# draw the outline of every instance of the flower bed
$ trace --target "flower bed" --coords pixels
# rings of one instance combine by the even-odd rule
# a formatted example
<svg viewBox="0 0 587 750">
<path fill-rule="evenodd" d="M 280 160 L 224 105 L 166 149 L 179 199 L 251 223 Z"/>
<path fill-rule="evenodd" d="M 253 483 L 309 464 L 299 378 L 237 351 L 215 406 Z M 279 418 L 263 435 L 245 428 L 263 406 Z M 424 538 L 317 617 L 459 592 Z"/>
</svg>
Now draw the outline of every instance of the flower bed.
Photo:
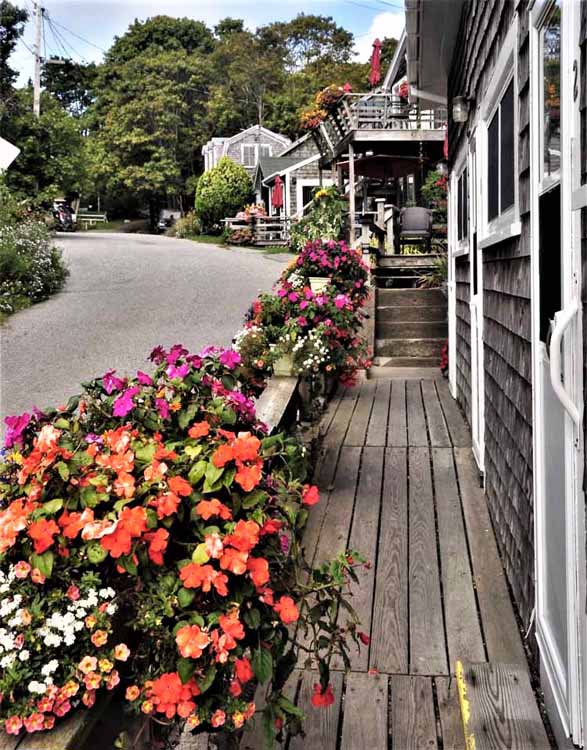
<svg viewBox="0 0 587 750">
<path fill-rule="evenodd" d="M 0 630 L 0 723 L 9 734 L 47 730 L 73 710 L 94 704 L 98 690 L 113 690 L 122 680 L 130 709 L 153 719 L 161 736 L 183 723 L 197 731 L 236 732 L 257 712 L 248 688 L 256 682 L 268 685 L 262 724 L 269 743 L 276 733 L 299 729 L 301 713 L 281 692 L 302 651 L 315 659 L 321 673 L 312 702 L 317 708 L 333 702 L 328 663 L 337 654 L 348 664 L 348 647 L 365 639 L 344 596 L 362 558 L 351 550 L 314 569 L 306 562 L 299 540 L 310 508 L 319 501 L 318 489 L 307 481 L 305 448 L 284 434 L 270 435 L 257 419 L 252 396 L 269 370 L 262 362 L 255 377 L 242 352 L 209 347 L 196 356 L 179 346 L 153 350 L 154 373 L 120 379 L 113 370 L 83 386 L 83 391 L 62 409 L 7 418 L 6 450 L 0 457 Z M 360 310 L 367 296 L 366 273 L 359 256 L 342 244 L 311 244 L 281 278 L 275 294 L 257 299 L 246 332 L 260 331 L 264 342 L 286 340 L 305 376 L 325 371 L 348 381 L 361 363 Z M 333 278 L 326 292 L 314 296 L 307 284 L 307 273 L 322 262 Z"/>
</svg>

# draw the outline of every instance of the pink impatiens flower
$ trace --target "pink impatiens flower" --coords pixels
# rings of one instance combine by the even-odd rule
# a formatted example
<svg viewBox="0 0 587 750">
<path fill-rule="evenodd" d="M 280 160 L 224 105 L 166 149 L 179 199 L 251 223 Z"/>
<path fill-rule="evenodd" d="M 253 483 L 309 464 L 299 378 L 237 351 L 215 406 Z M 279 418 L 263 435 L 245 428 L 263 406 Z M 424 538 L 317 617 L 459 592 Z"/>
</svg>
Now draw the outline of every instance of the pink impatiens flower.
<svg viewBox="0 0 587 750">
<path fill-rule="evenodd" d="M 175 366 L 174 364 L 169 365 L 166 371 L 167 374 L 170 379 L 175 379 L 177 378 L 182 379 L 186 377 L 190 370 L 190 366 L 187 362 L 179 366 Z"/>
<path fill-rule="evenodd" d="M 31 419 L 31 414 L 26 413 L 16 416 L 7 416 L 4 421 L 7 428 L 5 438 L 5 448 L 11 448 L 17 444 L 22 444 L 22 436 Z"/>
<path fill-rule="evenodd" d="M 221 364 L 229 369 L 233 369 L 240 364 L 241 360 L 240 354 L 236 351 L 232 349 L 229 349 L 224 351 L 220 354 L 219 359 L 220 364 Z"/>
<path fill-rule="evenodd" d="M 153 384 L 153 380 L 148 374 L 141 371 L 137 371 L 137 378 L 138 382 L 142 385 L 148 386 L 152 386 Z"/>
<path fill-rule="evenodd" d="M 124 386 L 126 381 L 116 376 L 115 375 L 116 370 L 111 369 L 104 374 L 102 378 L 102 383 L 105 390 L 109 396 L 113 391 L 117 391 L 121 390 Z"/>
<path fill-rule="evenodd" d="M 117 417 L 123 417 L 129 414 L 133 409 L 135 405 L 133 399 L 133 397 L 139 393 L 140 389 L 137 385 L 127 389 L 114 401 L 113 408 L 113 415 Z"/>
<path fill-rule="evenodd" d="M 169 404 L 166 399 L 162 398 L 157 398 L 155 401 L 156 408 L 161 418 L 165 420 L 169 418 L 169 414 L 170 412 L 169 408 Z"/>
</svg>

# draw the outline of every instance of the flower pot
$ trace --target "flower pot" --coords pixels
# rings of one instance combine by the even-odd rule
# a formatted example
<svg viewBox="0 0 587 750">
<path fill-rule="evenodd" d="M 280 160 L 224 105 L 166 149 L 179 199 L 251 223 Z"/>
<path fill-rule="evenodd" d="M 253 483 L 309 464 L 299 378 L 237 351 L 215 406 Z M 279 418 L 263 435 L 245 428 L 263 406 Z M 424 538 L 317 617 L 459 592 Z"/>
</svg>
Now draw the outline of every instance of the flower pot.
<svg viewBox="0 0 587 750">
<path fill-rule="evenodd" d="M 273 363 L 273 375 L 277 377 L 289 377 L 293 375 L 293 358 L 290 352 L 282 355 Z"/>
<path fill-rule="evenodd" d="M 329 285 L 331 281 L 330 277 L 309 277 L 310 286 L 313 293 L 317 294 L 323 291 Z"/>
</svg>

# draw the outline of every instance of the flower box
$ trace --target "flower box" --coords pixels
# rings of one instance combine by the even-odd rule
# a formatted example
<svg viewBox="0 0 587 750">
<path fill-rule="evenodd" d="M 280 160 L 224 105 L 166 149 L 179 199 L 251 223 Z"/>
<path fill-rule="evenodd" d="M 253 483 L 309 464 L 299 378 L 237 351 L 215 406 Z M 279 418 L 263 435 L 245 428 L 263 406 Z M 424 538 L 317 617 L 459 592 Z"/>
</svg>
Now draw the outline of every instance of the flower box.
<svg viewBox="0 0 587 750">
<path fill-rule="evenodd" d="M 290 352 L 282 355 L 273 363 L 273 375 L 277 377 L 290 377 L 294 374 L 293 369 L 293 358 Z"/>
<path fill-rule="evenodd" d="M 330 277 L 325 277 L 317 276 L 315 277 L 309 277 L 310 286 L 313 293 L 317 294 L 323 291 L 331 282 Z"/>
</svg>

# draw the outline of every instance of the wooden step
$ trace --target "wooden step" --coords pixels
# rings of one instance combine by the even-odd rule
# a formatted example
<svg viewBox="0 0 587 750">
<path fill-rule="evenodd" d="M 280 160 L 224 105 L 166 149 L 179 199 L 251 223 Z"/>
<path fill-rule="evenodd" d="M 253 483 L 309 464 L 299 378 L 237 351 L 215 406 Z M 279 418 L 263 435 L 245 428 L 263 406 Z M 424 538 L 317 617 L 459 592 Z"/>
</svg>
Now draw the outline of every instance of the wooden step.
<svg viewBox="0 0 587 750">
<path fill-rule="evenodd" d="M 376 339 L 375 346 L 375 354 L 380 357 L 409 357 L 440 358 L 440 354 L 445 342 L 445 338 L 413 338 L 401 339 L 386 338 L 382 339 Z"/>
<path fill-rule="evenodd" d="M 403 322 L 384 320 L 378 320 L 376 324 L 376 338 L 385 339 L 422 338 L 446 338 L 448 334 L 448 327 L 446 322 L 428 321 L 421 321 Z"/>
<path fill-rule="evenodd" d="M 533 690 L 531 686 L 527 669 L 521 666 L 496 663 L 485 663 L 475 664 L 456 661 L 456 676 L 466 746 L 467 750 L 539 750 L 551 750 L 551 744 L 546 733 Z"/>
<path fill-rule="evenodd" d="M 407 378 L 411 377 L 410 372 L 424 368 L 428 370 L 431 368 L 436 372 L 440 373 L 439 366 L 439 357 L 400 357 L 402 356 L 393 357 L 377 356 L 374 361 L 376 366 L 382 368 L 406 368 L 406 372 L 403 377 Z"/>
<path fill-rule="evenodd" d="M 376 312 L 377 321 L 412 322 L 429 321 L 444 322 L 447 318 L 447 304 L 442 305 L 378 305 Z"/>
<path fill-rule="evenodd" d="M 400 289 L 416 289 L 421 277 L 412 273 L 407 273 L 405 274 L 401 274 L 383 277 L 379 276 L 375 277 L 375 281 L 378 289 Z"/>
<path fill-rule="evenodd" d="M 446 305 L 446 298 L 440 289 L 386 289 L 380 288 L 377 292 L 377 297 L 378 305 L 387 305 L 391 306 L 408 305 L 424 305 L 439 306 Z"/>
<path fill-rule="evenodd" d="M 440 256 L 437 254 L 421 254 L 417 255 L 401 255 L 383 256 L 378 259 L 378 267 L 376 271 L 390 268 L 403 267 L 428 268 L 433 267 L 434 263 Z"/>
</svg>

